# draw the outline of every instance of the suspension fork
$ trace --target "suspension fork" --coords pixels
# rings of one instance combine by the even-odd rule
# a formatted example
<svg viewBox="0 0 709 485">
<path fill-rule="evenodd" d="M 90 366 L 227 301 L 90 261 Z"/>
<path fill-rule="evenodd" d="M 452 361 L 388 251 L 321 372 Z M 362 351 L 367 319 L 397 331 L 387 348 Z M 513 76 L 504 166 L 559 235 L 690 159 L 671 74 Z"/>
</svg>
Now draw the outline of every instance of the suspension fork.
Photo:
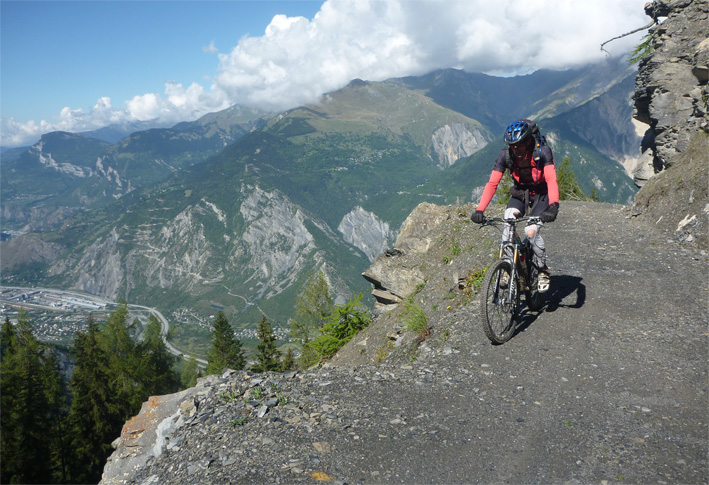
<svg viewBox="0 0 709 485">
<path fill-rule="evenodd" d="M 519 253 L 519 244 L 515 244 L 514 242 L 509 242 L 500 244 L 499 257 L 501 259 L 508 259 L 511 263 L 511 272 L 509 276 L 508 288 L 503 291 L 500 287 L 500 278 L 499 273 L 496 278 L 494 294 L 493 298 L 498 299 L 501 294 L 508 297 L 510 302 L 513 301 L 515 293 L 520 290 L 517 286 Z M 511 246 L 512 253 L 512 259 L 510 260 L 505 254 L 505 249 Z"/>
</svg>

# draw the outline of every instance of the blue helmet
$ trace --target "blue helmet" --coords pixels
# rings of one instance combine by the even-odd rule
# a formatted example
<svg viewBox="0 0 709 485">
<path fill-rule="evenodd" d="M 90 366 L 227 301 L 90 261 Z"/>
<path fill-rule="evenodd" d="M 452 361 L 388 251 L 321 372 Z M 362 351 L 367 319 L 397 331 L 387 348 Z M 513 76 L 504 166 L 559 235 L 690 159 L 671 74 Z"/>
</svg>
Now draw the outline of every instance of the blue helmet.
<svg viewBox="0 0 709 485">
<path fill-rule="evenodd" d="M 521 120 L 513 123 L 508 126 L 505 132 L 504 137 L 504 141 L 509 145 L 517 144 L 527 139 L 532 133 L 532 127 L 525 120 Z"/>
</svg>

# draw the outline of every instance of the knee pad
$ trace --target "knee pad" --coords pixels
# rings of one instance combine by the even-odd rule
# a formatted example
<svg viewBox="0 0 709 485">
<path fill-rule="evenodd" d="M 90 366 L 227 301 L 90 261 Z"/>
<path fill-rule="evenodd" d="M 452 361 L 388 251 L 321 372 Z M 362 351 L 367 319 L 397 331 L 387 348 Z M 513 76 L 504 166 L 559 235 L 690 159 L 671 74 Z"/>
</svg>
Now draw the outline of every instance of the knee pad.
<svg viewBox="0 0 709 485">
<path fill-rule="evenodd" d="M 537 235 L 538 225 L 534 224 L 525 227 L 525 232 L 528 239 L 532 240 Z"/>
<path fill-rule="evenodd" d="M 519 209 L 513 208 L 508 208 L 505 210 L 504 217 L 505 219 L 516 218 L 520 213 Z"/>
</svg>

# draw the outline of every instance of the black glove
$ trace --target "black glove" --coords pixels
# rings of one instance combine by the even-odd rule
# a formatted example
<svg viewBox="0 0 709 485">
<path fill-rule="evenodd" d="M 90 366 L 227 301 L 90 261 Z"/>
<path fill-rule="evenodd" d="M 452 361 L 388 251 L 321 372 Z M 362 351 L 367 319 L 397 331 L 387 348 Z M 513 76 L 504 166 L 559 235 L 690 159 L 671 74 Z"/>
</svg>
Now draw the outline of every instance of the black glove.
<svg viewBox="0 0 709 485">
<path fill-rule="evenodd" d="M 559 203 L 555 202 L 548 207 L 540 216 L 542 222 L 546 223 L 553 222 L 556 218 L 558 213 L 559 207 Z"/>
<path fill-rule="evenodd" d="M 476 210 L 471 216 L 471 220 L 475 223 L 482 224 L 485 220 L 484 212 L 479 210 Z"/>
<path fill-rule="evenodd" d="M 513 185 L 509 188 L 509 192 L 510 196 L 516 199 L 523 201 L 525 200 L 525 190 L 520 188 Z"/>
</svg>

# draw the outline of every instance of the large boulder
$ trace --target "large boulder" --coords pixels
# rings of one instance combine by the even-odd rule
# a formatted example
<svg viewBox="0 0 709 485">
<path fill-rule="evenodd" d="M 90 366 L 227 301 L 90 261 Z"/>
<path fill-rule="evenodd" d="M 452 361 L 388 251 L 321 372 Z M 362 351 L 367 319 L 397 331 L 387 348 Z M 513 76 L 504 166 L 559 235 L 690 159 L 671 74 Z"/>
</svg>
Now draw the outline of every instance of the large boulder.
<svg viewBox="0 0 709 485">
<path fill-rule="evenodd" d="M 363 274 L 364 278 L 374 285 L 373 295 L 379 305 L 388 305 L 398 303 L 416 290 L 417 286 L 425 283 L 426 279 L 420 268 L 420 262 L 421 256 L 426 254 L 434 243 L 435 233 L 433 229 L 445 221 L 451 218 L 450 208 L 427 203 L 420 203 L 405 221 L 395 243 L 394 248 L 379 256 Z"/>
</svg>

